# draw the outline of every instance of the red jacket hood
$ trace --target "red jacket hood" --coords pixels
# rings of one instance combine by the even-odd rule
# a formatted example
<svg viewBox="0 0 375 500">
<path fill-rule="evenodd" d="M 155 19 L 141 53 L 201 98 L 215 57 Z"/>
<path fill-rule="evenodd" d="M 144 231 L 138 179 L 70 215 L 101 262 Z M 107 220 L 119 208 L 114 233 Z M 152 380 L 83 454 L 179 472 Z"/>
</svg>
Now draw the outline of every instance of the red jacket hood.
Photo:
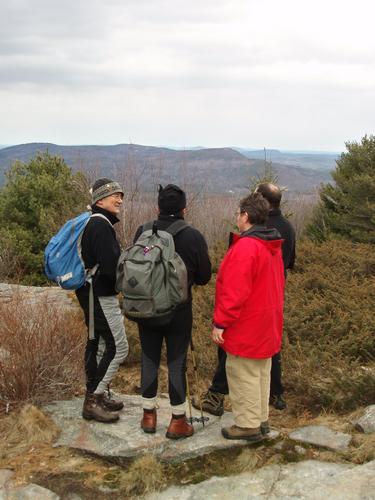
<svg viewBox="0 0 375 500">
<path fill-rule="evenodd" d="M 230 246 L 234 245 L 239 239 L 246 237 L 250 237 L 254 238 L 263 243 L 266 247 L 271 253 L 272 254 L 274 254 L 281 248 L 284 241 L 283 239 L 275 239 L 269 240 L 259 237 L 258 233 L 242 235 L 238 233 L 232 233 L 231 231 L 229 240 L 230 242 Z"/>
</svg>

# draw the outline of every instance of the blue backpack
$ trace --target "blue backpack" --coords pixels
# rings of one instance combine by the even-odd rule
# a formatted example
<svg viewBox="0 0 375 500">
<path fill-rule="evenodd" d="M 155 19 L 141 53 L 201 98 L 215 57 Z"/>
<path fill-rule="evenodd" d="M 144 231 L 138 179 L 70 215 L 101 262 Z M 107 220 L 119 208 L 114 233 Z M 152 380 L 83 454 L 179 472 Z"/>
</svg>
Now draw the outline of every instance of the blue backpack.
<svg viewBox="0 0 375 500">
<path fill-rule="evenodd" d="M 81 252 L 81 244 L 83 232 L 90 218 L 96 216 L 102 217 L 110 223 L 104 215 L 100 214 L 92 214 L 89 212 L 85 212 L 66 222 L 56 235 L 51 238 L 45 250 L 45 274 L 49 279 L 54 281 L 62 288 L 68 290 L 75 290 L 83 286 L 85 282 L 90 280 L 97 270 L 98 264 L 88 271 L 85 268 Z"/>
</svg>

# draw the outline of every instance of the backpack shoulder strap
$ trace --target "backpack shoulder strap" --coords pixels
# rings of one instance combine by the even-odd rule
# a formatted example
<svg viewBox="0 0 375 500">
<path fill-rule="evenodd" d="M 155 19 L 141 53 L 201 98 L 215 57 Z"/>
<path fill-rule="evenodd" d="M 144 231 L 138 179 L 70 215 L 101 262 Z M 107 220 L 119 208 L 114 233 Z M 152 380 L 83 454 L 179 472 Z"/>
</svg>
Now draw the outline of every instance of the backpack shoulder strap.
<svg viewBox="0 0 375 500">
<path fill-rule="evenodd" d="M 145 231 L 153 228 L 153 225 L 155 221 L 150 221 L 148 222 L 143 225 L 142 226 L 142 232 L 144 232 Z"/>
<path fill-rule="evenodd" d="M 112 226 L 113 226 L 109 219 L 103 214 L 99 213 L 93 213 L 95 214 L 91 214 L 90 218 L 97 217 L 99 217 L 105 220 Z"/>
<path fill-rule="evenodd" d="M 189 225 L 183 219 L 179 219 L 174 222 L 164 230 L 174 237 L 179 233 L 185 229 L 189 227 Z"/>
</svg>

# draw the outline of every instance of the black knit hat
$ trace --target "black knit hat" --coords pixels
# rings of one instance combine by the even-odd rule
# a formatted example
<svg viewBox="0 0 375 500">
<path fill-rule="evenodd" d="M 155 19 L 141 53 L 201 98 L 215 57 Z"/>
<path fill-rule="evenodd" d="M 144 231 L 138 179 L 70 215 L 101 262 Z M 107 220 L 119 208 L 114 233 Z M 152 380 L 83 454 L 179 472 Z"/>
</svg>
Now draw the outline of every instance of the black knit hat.
<svg viewBox="0 0 375 500">
<path fill-rule="evenodd" d="M 158 206 L 162 214 L 168 215 L 177 214 L 186 207 L 186 196 L 184 191 L 176 185 L 172 184 L 168 184 L 164 189 L 161 185 L 159 185 Z"/>
<path fill-rule="evenodd" d="M 106 197 L 116 193 L 120 193 L 124 195 L 123 189 L 119 183 L 108 178 L 103 178 L 96 180 L 91 189 L 92 200 L 92 204 L 94 204 L 98 201 Z"/>
</svg>

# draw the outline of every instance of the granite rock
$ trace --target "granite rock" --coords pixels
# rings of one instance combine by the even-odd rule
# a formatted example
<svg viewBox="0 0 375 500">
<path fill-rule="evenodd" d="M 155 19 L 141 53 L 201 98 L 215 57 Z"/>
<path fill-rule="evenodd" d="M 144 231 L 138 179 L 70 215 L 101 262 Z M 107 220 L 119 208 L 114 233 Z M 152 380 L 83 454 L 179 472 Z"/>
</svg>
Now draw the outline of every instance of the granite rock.
<svg viewBox="0 0 375 500">
<path fill-rule="evenodd" d="M 38 485 L 34 484 L 27 484 L 29 485 L 8 488 L 0 491 L 0 500 L 59 500 L 60 497 L 51 491 Z"/>
<path fill-rule="evenodd" d="M 171 415 L 169 400 L 165 397 L 159 398 L 158 421 L 156 434 L 145 434 L 140 427 L 140 422 L 142 414 L 142 404 L 140 396 L 120 396 L 126 406 L 120 413 L 120 420 L 112 424 L 104 424 L 92 421 L 86 421 L 81 418 L 82 399 L 76 399 L 69 401 L 59 401 L 44 407 L 44 411 L 48 412 L 61 430 L 56 446 L 65 446 L 86 451 L 105 458 L 113 459 L 120 463 L 125 460 L 152 453 L 159 459 L 166 462 L 179 462 L 219 450 L 249 445 L 245 440 L 227 440 L 221 436 L 221 428 L 233 424 L 232 413 L 226 412 L 221 418 L 205 414 L 209 418 L 204 427 L 199 423 L 194 423 L 195 434 L 191 438 L 179 440 L 166 439 L 165 434 Z M 267 440 L 276 438 L 280 434 L 272 430 Z M 199 411 L 193 409 L 193 417 L 200 417 Z"/>
<path fill-rule="evenodd" d="M 228 477 L 215 477 L 195 485 L 168 488 L 163 492 L 151 494 L 146 497 L 147 500 L 190 500 L 211 499 L 230 500 L 237 497 L 243 500 L 255 500 L 260 499 L 275 500 L 279 499 L 324 500 L 332 499 L 349 500 L 375 500 L 375 460 L 365 465 L 355 466 L 348 464 L 338 464 L 309 460 L 302 462 L 284 465 L 270 465 L 253 472 L 248 472 Z"/>
<path fill-rule="evenodd" d="M 296 441 L 330 449 L 336 451 L 344 451 L 348 449 L 351 439 L 351 435 L 336 431 L 335 431 L 324 425 L 311 425 L 298 428 L 289 434 L 289 438 Z"/>
<path fill-rule="evenodd" d="M 353 422 L 354 425 L 357 430 L 366 434 L 375 432 L 375 404 L 367 407 L 359 418 Z"/>
</svg>

